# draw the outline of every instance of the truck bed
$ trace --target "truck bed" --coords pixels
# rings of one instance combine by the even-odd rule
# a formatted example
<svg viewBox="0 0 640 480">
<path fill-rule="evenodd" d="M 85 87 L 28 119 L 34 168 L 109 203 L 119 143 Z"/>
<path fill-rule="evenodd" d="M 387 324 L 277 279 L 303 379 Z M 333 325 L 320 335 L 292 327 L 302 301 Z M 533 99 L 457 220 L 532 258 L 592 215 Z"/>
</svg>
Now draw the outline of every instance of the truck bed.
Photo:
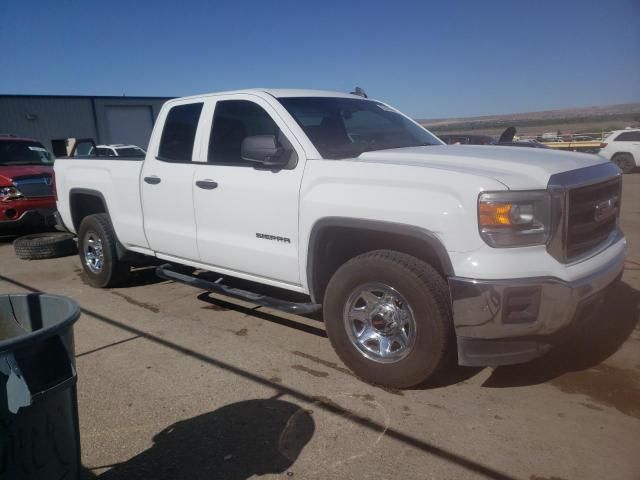
<svg viewBox="0 0 640 480">
<path fill-rule="evenodd" d="M 60 157 L 55 162 L 56 183 L 58 198 L 57 206 L 66 227 L 76 234 L 78 228 L 71 215 L 71 201 L 83 202 L 82 194 L 96 193 L 104 199 L 118 237 L 126 248 L 137 247 L 148 248 L 143 226 L 143 216 L 140 193 L 140 176 L 144 159 L 136 157 Z"/>
</svg>

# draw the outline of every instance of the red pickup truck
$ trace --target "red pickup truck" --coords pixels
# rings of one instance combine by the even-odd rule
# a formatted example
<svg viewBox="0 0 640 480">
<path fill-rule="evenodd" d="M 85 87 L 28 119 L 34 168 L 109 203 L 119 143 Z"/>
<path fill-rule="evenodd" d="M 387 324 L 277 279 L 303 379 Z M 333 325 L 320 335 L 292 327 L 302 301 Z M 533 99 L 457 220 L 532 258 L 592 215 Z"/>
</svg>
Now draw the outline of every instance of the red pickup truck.
<svg viewBox="0 0 640 480">
<path fill-rule="evenodd" d="M 42 144 L 32 139 L 9 136 L 0 136 L 0 231 L 12 230 L 26 227 L 55 224 L 54 213 L 56 209 L 53 175 L 53 166 L 54 158 Z"/>
</svg>

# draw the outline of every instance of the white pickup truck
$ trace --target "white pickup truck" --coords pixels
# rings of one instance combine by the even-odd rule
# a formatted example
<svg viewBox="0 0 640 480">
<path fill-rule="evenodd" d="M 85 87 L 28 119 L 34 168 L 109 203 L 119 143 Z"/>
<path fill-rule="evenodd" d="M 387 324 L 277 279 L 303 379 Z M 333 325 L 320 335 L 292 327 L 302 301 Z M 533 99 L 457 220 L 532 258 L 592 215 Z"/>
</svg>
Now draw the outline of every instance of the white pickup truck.
<svg viewBox="0 0 640 480">
<path fill-rule="evenodd" d="M 501 146 L 447 146 L 421 126 L 385 103 L 347 94 L 314 91 L 253 89 L 176 99 L 165 103 L 151 136 L 146 158 L 60 158 L 54 166 L 61 223 L 78 236 L 81 262 L 92 286 L 109 287 L 124 281 L 129 273 L 131 251 L 222 275 L 215 283 L 166 265 L 157 270 L 161 276 L 289 312 L 306 313 L 322 308 L 328 338 L 345 364 L 366 381 L 392 387 L 407 387 L 426 381 L 456 352 L 460 365 L 502 365 L 527 361 L 543 354 L 578 327 L 585 312 L 592 311 L 603 290 L 621 276 L 627 244 L 618 226 L 622 181 L 619 168 L 600 156 Z M 258 293 L 266 284 L 272 292 L 290 291 L 305 295 L 298 303 L 283 295 Z M 257 288 L 241 290 L 224 283 L 227 277 L 243 279 Z"/>
</svg>

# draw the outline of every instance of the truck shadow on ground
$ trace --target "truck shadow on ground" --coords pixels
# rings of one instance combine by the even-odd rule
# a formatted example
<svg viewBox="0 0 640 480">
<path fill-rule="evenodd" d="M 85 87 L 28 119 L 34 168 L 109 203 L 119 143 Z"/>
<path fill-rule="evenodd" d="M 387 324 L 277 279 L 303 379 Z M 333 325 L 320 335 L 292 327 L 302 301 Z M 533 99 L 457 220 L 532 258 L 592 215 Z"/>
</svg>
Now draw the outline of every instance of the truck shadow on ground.
<svg viewBox="0 0 640 480">
<path fill-rule="evenodd" d="M 110 470 L 98 476 L 88 474 L 84 478 L 98 478 L 102 480 L 139 479 L 188 479 L 192 480 L 220 478 L 227 480 L 242 480 L 257 475 L 284 473 L 290 469 L 314 434 L 315 424 L 310 412 L 290 402 L 275 399 L 259 399 L 238 402 L 223 407 L 218 410 L 175 423 L 154 436 L 152 447 L 125 462 L 114 465 Z"/>
<path fill-rule="evenodd" d="M 249 307 L 244 306 L 214 297 L 208 292 L 203 292 L 197 296 L 197 299 L 208 304 L 208 308 L 215 310 L 230 310 L 262 320 L 268 321 L 272 323 L 284 326 L 320 337 L 328 338 L 324 329 L 293 320 L 287 318 L 283 316 L 273 314 L 263 310 L 259 306 Z"/>
<path fill-rule="evenodd" d="M 280 315 L 276 315 L 263 310 L 259 307 L 246 307 L 212 296 L 208 291 L 197 295 L 197 299 L 208 304 L 207 308 L 218 310 L 232 310 L 253 317 L 320 337 L 328 338 L 324 329 L 293 320 Z M 452 357 L 445 368 L 429 381 L 415 387 L 411 390 L 423 390 L 440 388 L 460 383 L 465 381 L 479 373 L 483 368 L 463 367 L 457 365 L 455 356 Z M 315 361 L 326 367 L 332 368 L 348 375 L 353 375 L 350 371 L 343 367 L 338 366 L 332 362 L 307 355 L 307 360 Z M 321 312 L 303 317 L 323 323 Z"/>
<path fill-rule="evenodd" d="M 261 307 L 247 307 L 212 296 L 208 291 L 198 295 L 197 299 L 210 305 L 207 308 L 219 310 L 231 310 L 248 316 L 267 321 L 283 326 L 324 338 L 328 338 L 324 328 L 318 327 L 287 318 L 286 314 L 274 313 L 265 310 Z M 457 366 L 456 356 L 452 354 L 452 357 L 443 370 L 430 380 L 411 389 L 414 390 L 426 390 L 446 387 L 466 381 L 480 372 L 483 368 Z M 300 294 L 277 288 L 264 285 L 258 285 L 235 278 L 225 277 L 225 283 L 232 287 L 251 290 L 267 295 L 295 302 L 308 301 L 308 298 Z M 338 370 L 343 373 L 354 375 L 344 367 L 337 367 L 331 362 L 313 357 L 309 357 L 314 361 Z M 322 311 L 303 316 L 304 318 L 323 323 Z M 216 275 L 208 272 L 198 276 L 215 280 Z"/>
<path fill-rule="evenodd" d="M 413 390 L 429 390 L 448 387 L 453 385 L 466 383 L 466 381 L 472 378 L 483 370 L 484 370 L 484 367 L 471 367 L 461 366 L 457 364 L 457 358 L 452 358 L 446 366 L 437 372 L 434 376 L 424 383 L 410 389 Z"/>
<path fill-rule="evenodd" d="M 132 269 L 129 277 L 126 282 L 117 288 L 126 288 L 138 286 L 151 285 L 166 282 L 166 280 L 161 278 L 156 275 L 156 265 L 145 265 L 141 266 L 136 266 Z"/>
<path fill-rule="evenodd" d="M 0 245 L 13 243 L 13 241 L 17 238 L 19 238 L 15 235 L 5 234 L 0 234 Z"/>
<path fill-rule="evenodd" d="M 18 229 L 14 228 L 8 228 L 4 227 L 0 229 L 0 245 L 9 244 L 13 243 L 19 237 L 33 234 L 51 232 L 55 232 L 57 231 L 54 227 L 50 226 L 34 226 L 32 227 L 23 227 Z"/>
<path fill-rule="evenodd" d="M 612 355 L 616 353 L 638 327 L 638 317 L 640 301 L 640 292 L 622 281 L 611 287 L 605 296 L 603 303 L 585 324 L 579 334 L 561 345 L 553 349 L 545 356 L 524 364 L 500 367 L 496 368 L 491 376 L 484 382 L 483 386 L 493 388 L 528 386 L 551 381 L 569 372 L 578 372 L 598 366 Z"/>
<path fill-rule="evenodd" d="M 162 279 L 155 274 L 155 267 L 148 267 L 136 268 L 138 267 L 132 269 L 129 278 L 122 284 L 111 288 L 112 291 L 126 290 L 132 287 L 139 287 L 167 282 L 167 280 Z M 91 286 L 87 274 L 83 269 L 81 265 L 77 264 L 74 269 L 77 276 L 80 281 L 87 286 Z"/>
<path fill-rule="evenodd" d="M 622 281 L 609 288 L 603 303 L 577 336 L 571 338 L 564 344 L 552 350 L 545 356 L 524 364 L 496 368 L 488 379 L 483 383 L 483 387 L 492 388 L 512 387 L 533 385 L 547 382 L 569 372 L 586 370 L 602 363 L 622 346 L 637 326 L 640 301 L 640 292 Z M 260 307 L 248 307 L 214 297 L 208 291 L 197 295 L 197 299 L 208 304 L 207 308 L 214 310 L 232 310 L 256 318 L 325 338 L 326 334 L 323 328 L 313 326 L 265 310 Z M 440 388 L 462 383 L 478 374 L 483 368 L 458 366 L 454 357 L 439 374 L 427 382 L 412 388 L 412 390 L 424 390 Z M 304 301 L 304 297 L 294 292 L 289 292 L 273 287 L 259 286 L 259 293 L 274 296 L 292 301 Z M 255 289 L 255 284 L 238 279 L 226 277 L 225 283 L 236 288 Z M 322 322 L 321 312 L 304 317 L 315 321 Z M 207 272 L 198 276 L 214 278 L 220 277 L 215 274 Z"/>
</svg>

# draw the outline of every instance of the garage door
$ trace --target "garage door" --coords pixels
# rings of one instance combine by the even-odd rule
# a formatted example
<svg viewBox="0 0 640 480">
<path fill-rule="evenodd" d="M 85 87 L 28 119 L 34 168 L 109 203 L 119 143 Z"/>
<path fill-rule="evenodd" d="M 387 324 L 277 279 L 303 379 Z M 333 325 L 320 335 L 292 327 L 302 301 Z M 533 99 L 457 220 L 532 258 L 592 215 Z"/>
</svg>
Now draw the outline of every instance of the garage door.
<svg viewBox="0 0 640 480">
<path fill-rule="evenodd" d="M 137 145 L 146 149 L 153 125 L 153 120 L 152 111 L 150 106 L 106 106 L 107 131 L 108 135 L 108 143 L 112 144 L 116 143 Z"/>
</svg>

